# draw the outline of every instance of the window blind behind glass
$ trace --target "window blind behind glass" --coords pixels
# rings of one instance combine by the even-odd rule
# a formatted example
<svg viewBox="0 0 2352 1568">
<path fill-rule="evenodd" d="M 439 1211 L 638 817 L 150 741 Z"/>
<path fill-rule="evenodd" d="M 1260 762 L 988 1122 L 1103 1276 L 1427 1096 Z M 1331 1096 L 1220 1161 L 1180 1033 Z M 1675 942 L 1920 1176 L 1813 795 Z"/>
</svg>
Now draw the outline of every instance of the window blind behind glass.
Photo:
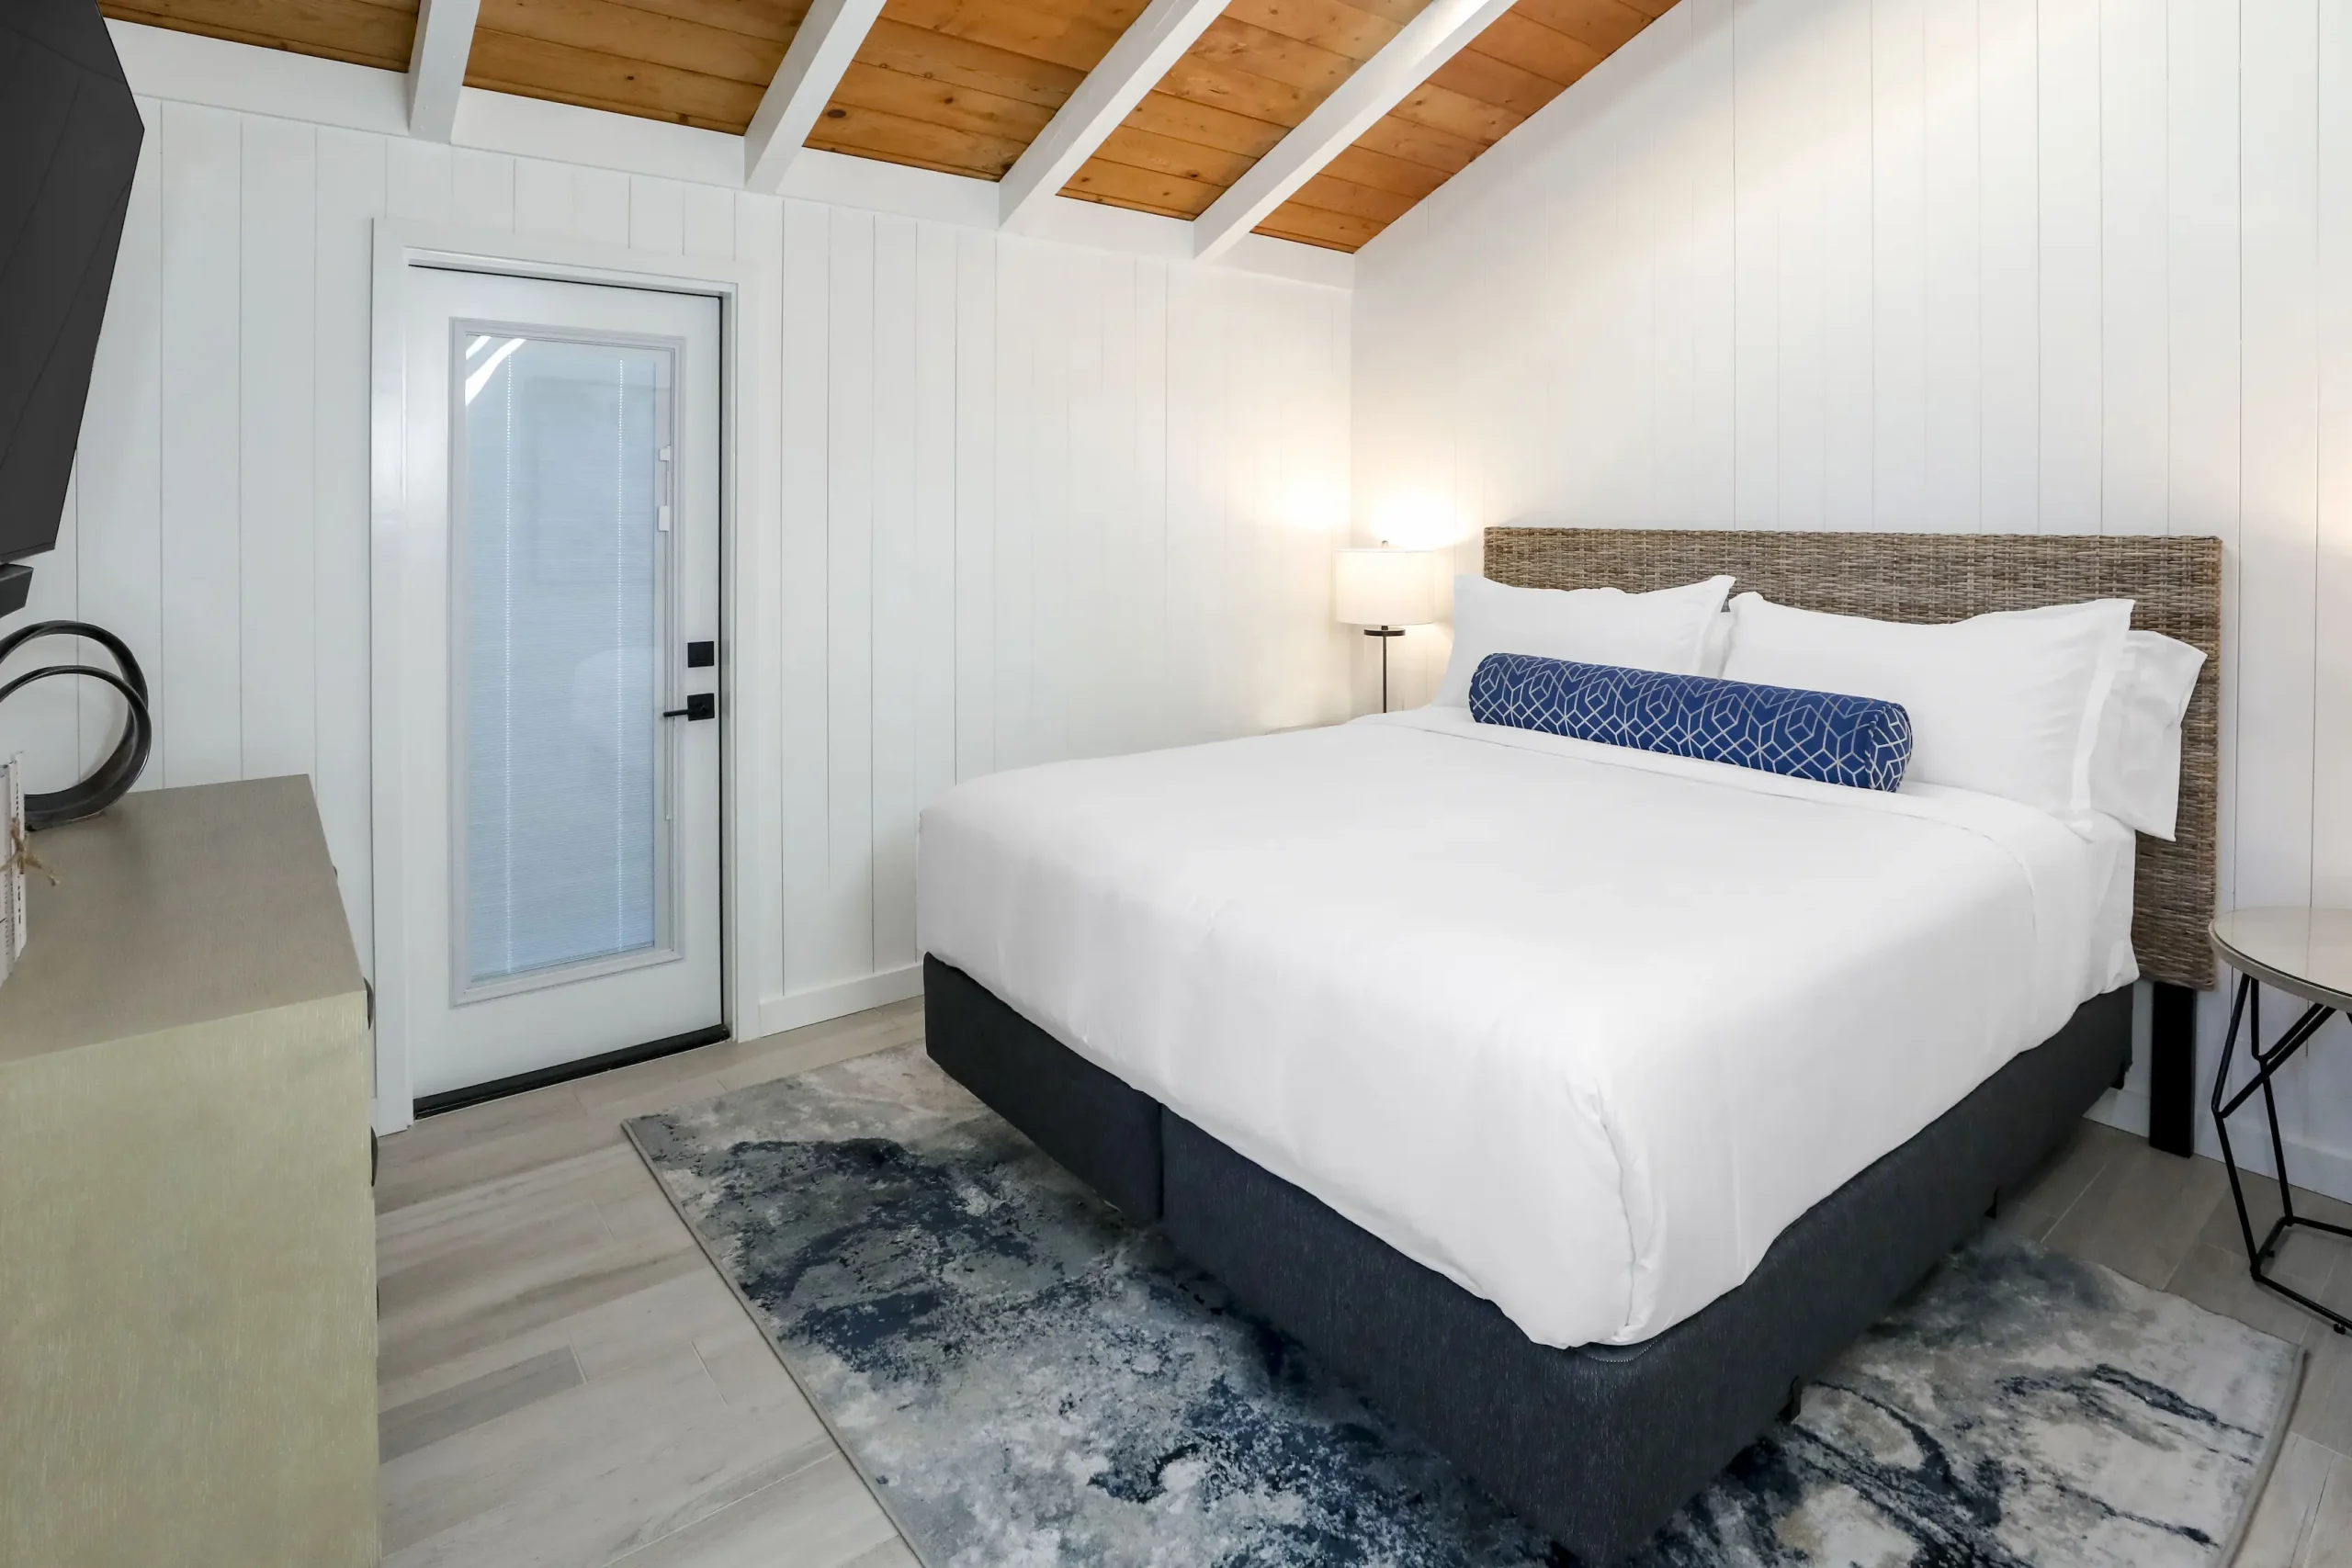
<svg viewBox="0 0 2352 1568">
<path fill-rule="evenodd" d="M 466 971 L 472 984 L 649 949 L 659 940 L 658 735 L 659 449 L 668 423 L 666 349 L 481 335 L 463 341 L 465 535 L 462 560 L 463 913 Z"/>
</svg>

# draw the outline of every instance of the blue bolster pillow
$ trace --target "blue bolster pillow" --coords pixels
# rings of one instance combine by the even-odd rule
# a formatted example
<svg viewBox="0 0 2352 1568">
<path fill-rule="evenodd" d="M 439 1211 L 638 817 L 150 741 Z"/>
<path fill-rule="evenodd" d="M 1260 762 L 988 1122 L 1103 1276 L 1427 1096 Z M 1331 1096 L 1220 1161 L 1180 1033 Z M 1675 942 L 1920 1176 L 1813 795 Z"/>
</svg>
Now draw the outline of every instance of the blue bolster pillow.
<svg viewBox="0 0 2352 1568">
<path fill-rule="evenodd" d="M 1900 787 L 1914 739 L 1906 710 L 1893 701 L 1499 652 L 1482 659 L 1472 680 L 1468 706 L 1474 720 L 1719 762 L 1849 786 L 1890 791 Z"/>
</svg>

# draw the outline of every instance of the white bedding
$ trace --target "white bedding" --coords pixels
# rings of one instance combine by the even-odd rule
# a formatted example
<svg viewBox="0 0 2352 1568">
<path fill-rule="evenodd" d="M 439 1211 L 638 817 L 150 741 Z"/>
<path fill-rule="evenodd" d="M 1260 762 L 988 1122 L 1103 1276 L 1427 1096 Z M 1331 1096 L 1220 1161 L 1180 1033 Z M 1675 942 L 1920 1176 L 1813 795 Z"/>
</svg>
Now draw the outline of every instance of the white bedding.
<svg viewBox="0 0 2352 1568">
<path fill-rule="evenodd" d="M 2077 1004 L 2136 976 L 2129 943 L 2132 835 L 2104 818 L 2086 835 L 2012 801 L 1931 785 L 1880 794 L 1476 723 L 1463 710 L 1430 708 L 1324 729 L 1000 773 L 956 787 L 922 814 L 920 880 L 921 940 L 1057 1038 L 1409 1256 L 1495 1303 L 1534 1340 L 1554 1346 L 1643 1341 L 1741 1282 L 1787 1224 L 2062 1024 Z"/>
</svg>

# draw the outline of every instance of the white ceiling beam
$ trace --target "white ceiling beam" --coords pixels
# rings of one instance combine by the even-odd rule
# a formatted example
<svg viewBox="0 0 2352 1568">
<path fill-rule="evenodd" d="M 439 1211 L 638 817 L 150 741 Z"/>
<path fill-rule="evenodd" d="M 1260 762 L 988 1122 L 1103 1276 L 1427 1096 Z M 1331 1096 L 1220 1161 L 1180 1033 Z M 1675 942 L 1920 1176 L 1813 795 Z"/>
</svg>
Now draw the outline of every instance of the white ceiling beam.
<svg viewBox="0 0 2352 1568">
<path fill-rule="evenodd" d="M 1512 5 L 1512 0 L 1433 0 L 1403 30 L 1353 73 L 1300 124 L 1193 221 L 1194 254 L 1202 260 L 1213 259 L 1239 241 Z"/>
<path fill-rule="evenodd" d="M 766 192 L 779 191 L 792 159 L 802 147 L 883 6 L 883 0 L 814 0 L 797 32 L 747 130 L 745 141 L 745 184 L 751 189 Z"/>
<path fill-rule="evenodd" d="M 1010 169 L 1000 185 L 1000 221 L 1010 228 L 1054 197 L 1225 8 L 1228 0 L 1152 0 Z"/>
<path fill-rule="evenodd" d="M 480 0 L 424 0 L 415 30 L 408 82 L 410 133 L 416 138 L 440 142 L 450 141 L 477 22 Z"/>
</svg>

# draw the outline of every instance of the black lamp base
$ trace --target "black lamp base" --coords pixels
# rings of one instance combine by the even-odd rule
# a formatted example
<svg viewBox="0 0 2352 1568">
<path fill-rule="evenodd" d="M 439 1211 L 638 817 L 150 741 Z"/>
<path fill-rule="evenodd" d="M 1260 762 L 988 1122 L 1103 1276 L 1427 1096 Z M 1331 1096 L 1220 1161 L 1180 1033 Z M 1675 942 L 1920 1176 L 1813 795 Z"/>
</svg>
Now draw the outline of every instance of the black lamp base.
<svg viewBox="0 0 2352 1568">
<path fill-rule="evenodd" d="M 24 609 L 28 604 L 32 568 L 19 563 L 0 564 L 0 617 Z"/>
<path fill-rule="evenodd" d="M 1363 628 L 1363 635 L 1372 637 L 1381 638 L 1382 668 L 1382 713 L 1389 712 L 1388 654 L 1388 640 L 1405 636 L 1405 628 L 1384 626 Z"/>
</svg>

